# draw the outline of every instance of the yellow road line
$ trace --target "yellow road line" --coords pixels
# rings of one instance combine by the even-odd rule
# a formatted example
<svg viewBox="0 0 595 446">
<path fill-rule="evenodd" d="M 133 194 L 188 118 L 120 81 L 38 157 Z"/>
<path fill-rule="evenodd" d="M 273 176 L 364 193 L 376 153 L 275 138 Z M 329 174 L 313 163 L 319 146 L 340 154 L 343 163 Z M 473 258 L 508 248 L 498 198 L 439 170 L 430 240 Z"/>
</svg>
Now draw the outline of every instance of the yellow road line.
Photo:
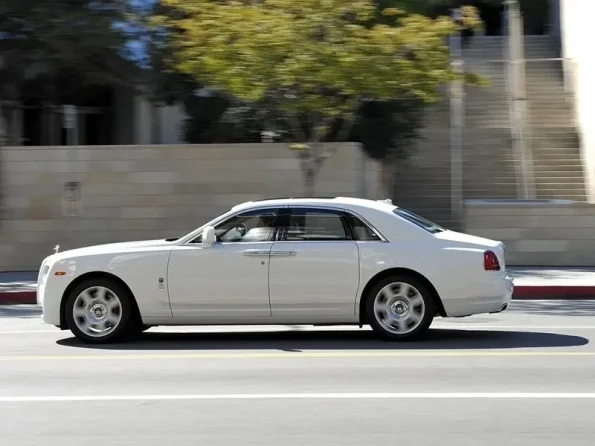
<svg viewBox="0 0 595 446">
<path fill-rule="evenodd" d="M 428 358 L 449 357 L 574 357 L 595 357 L 595 351 L 441 351 L 437 350 L 413 351 L 402 350 L 400 351 L 347 351 L 269 352 L 244 353 L 240 352 L 204 353 L 183 353 L 173 354 L 169 353 L 131 354 L 83 354 L 61 355 L 26 355 L 0 356 L 0 362 L 23 361 L 57 361 L 90 360 L 114 361 L 127 360 L 188 360 L 221 359 L 284 359 L 289 358 L 293 359 L 314 358 L 382 358 L 405 357 L 424 357 Z"/>
</svg>

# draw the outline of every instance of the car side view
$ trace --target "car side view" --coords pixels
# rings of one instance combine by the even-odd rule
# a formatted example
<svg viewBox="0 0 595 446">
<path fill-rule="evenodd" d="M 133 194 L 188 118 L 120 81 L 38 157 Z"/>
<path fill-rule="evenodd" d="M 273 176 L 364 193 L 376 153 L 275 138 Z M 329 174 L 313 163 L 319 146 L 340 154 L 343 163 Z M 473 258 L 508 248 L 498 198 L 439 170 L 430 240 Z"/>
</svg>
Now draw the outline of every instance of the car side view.
<svg viewBox="0 0 595 446">
<path fill-rule="evenodd" d="M 77 338 L 92 344 L 118 341 L 153 326 L 176 325 L 248 325 L 267 324 L 322 325 L 369 325 L 383 339 L 399 341 L 419 339 L 428 329 L 435 317 L 461 317 L 506 310 L 513 292 L 513 281 L 505 269 L 504 243 L 448 230 L 390 202 L 344 197 L 322 199 L 310 198 L 285 198 L 242 203 L 181 238 L 109 244 L 57 252 L 43 260 L 38 279 L 38 303 L 43 308 L 43 322 L 71 331 Z"/>
</svg>

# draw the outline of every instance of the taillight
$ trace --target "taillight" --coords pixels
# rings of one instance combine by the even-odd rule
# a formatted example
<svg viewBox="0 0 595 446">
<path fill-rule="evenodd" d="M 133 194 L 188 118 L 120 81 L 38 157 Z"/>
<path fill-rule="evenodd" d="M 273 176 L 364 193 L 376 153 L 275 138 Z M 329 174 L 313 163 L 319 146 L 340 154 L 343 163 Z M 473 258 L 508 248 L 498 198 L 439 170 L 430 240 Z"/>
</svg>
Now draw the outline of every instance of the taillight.
<svg viewBox="0 0 595 446">
<path fill-rule="evenodd" d="M 485 251 L 484 254 L 484 269 L 487 271 L 499 271 L 500 269 L 500 264 L 496 255 L 493 251 Z"/>
</svg>

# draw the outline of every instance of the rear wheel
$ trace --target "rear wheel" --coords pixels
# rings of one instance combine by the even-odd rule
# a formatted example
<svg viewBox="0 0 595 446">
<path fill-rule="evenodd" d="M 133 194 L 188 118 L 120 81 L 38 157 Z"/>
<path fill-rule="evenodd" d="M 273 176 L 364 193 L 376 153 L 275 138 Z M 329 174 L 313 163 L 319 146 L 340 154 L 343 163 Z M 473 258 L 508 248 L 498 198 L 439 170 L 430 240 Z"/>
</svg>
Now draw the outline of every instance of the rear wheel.
<svg viewBox="0 0 595 446">
<path fill-rule="evenodd" d="M 108 279 L 91 279 L 76 286 L 67 298 L 66 311 L 66 317 L 69 328 L 76 337 L 87 343 L 106 343 L 119 341 L 128 333 L 132 323 L 132 297 L 127 289 L 118 283 Z"/>
<path fill-rule="evenodd" d="M 405 341 L 418 340 L 428 329 L 434 319 L 434 303 L 433 294 L 421 281 L 406 275 L 394 275 L 381 280 L 371 289 L 366 302 L 366 317 L 373 330 L 386 340 Z"/>
</svg>

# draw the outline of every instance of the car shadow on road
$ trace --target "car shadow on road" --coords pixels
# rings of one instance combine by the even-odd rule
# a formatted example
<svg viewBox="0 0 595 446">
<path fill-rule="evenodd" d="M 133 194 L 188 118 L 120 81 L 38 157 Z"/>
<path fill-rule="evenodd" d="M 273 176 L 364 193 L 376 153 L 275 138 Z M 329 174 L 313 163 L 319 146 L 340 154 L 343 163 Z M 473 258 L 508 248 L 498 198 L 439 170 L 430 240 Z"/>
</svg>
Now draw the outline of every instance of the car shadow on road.
<svg viewBox="0 0 595 446">
<path fill-rule="evenodd" d="M 450 329 L 431 329 L 423 340 L 412 342 L 389 342 L 381 340 L 370 330 L 328 330 L 245 332 L 209 332 L 197 333 L 147 332 L 130 341 L 112 344 L 88 345 L 72 337 L 56 341 L 59 345 L 78 348 L 111 350 L 164 351 L 186 350 L 191 351 L 259 350 L 274 350 L 290 352 L 299 352 L 307 350 L 404 350 L 411 349 L 420 350 L 509 349 L 566 347 L 584 346 L 589 343 L 589 339 L 579 336 L 529 331 L 466 330 Z"/>
</svg>

